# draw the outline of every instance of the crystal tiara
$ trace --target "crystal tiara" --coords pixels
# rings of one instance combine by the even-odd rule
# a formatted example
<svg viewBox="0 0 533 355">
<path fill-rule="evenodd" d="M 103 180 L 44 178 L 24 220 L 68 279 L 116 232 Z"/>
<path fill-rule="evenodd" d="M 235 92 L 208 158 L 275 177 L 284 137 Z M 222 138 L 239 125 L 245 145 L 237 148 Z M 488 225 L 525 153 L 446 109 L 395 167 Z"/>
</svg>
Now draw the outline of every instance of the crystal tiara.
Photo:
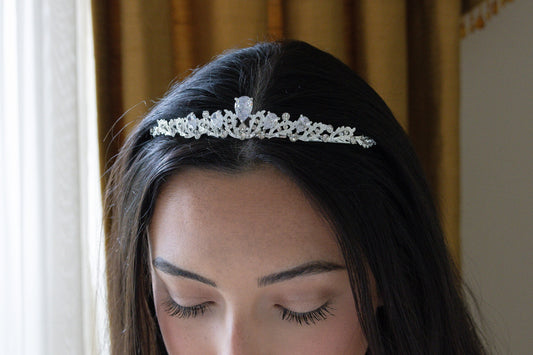
<svg viewBox="0 0 533 355">
<path fill-rule="evenodd" d="M 150 134 L 154 137 L 162 135 L 173 136 L 178 135 L 185 138 L 198 138 L 203 135 L 221 138 L 231 137 L 243 140 L 256 137 L 260 139 L 281 138 L 287 138 L 293 141 L 319 142 L 351 144 L 357 144 L 365 148 L 373 147 L 377 143 L 367 136 L 355 134 L 356 128 L 343 126 L 335 129 L 331 125 L 318 122 L 313 122 L 307 117 L 301 114 L 296 121 L 291 121 L 289 113 L 282 113 L 281 117 L 271 112 L 261 111 L 252 114 L 253 99 L 244 95 L 235 99 L 235 112 L 226 109 L 213 112 L 203 111 L 201 119 L 197 117 L 193 112 L 184 117 L 167 120 L 157 120 L 157 125 L 150 129 Z"/>
</svg>

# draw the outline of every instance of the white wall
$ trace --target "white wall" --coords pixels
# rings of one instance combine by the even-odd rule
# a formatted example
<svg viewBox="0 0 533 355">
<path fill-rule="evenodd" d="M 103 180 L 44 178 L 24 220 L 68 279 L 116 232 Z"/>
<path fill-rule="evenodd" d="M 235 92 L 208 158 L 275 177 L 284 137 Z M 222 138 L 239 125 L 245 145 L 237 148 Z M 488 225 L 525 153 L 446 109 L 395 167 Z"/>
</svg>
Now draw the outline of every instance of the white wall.
<svg viewBox="0 0 533 355">
<path fill-rule="evenodd" d="M 461 105 L 462 223 L 463 269 L 465 277 L 479 300 L 486 324 L 492 332 L 492 340 L 501 354 L 533 354 L 533 21 L 533 0 L 517 0 L 509 4 L 481 30 L 466 37 L 461 43 Z"/>
</svg>

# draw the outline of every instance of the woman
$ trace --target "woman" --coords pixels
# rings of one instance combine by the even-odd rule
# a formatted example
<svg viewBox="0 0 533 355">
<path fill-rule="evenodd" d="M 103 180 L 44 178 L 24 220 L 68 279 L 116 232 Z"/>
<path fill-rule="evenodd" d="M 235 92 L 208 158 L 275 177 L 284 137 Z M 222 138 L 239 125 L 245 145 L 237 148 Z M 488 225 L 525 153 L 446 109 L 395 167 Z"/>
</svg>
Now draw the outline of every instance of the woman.
<svg viewBox="0 0 533 355">
<path fill-rule="evenodd" d="M 301 41 L 261 43 L 222 55 L 173 87 L 142 121 L 122 149 L 111 172 L 105 207 L 110 224 L 106 247 L 111 346 L 114 354 L 479 354 L 485 352 L 464 301 L 461 282 L 448 253 L 427 184 L 409 140 L 385 104 L 368 85 L 339 60 Z"/>
</svg>

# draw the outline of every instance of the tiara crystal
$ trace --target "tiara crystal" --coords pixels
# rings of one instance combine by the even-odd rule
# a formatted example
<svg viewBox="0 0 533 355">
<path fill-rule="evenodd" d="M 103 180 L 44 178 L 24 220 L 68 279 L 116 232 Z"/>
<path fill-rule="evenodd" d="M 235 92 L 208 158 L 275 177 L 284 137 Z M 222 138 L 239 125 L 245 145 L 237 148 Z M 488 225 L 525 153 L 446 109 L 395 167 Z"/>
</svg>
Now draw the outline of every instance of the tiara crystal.
<svg viewBox="0 0 533 355">
<path fill-rule="evenodd" d="M 296 121 L 290 121 L 290 113 L 282 113 L 281 118 L 274 113 L 262 110 L 252 114 L 253 99 L 247 96 L 235 97 L 235 112 L 226 109 L 213 112 L 203 111 L 201 119 L 197 117 L 193 112 L 184 117 L 167 120 L 157 120 L 157 126 L 150 128 L 150 134 L 154 137 L 162 135 L 173 137 L 177 135 L 186 138 L 198 138 L 203 135 L 221 138 L 231 137 L 243 140 L 256 137 L 260 139 L 281 138 L 287 138 L 294 142 L 296 141 L 356 144 L 366 148 L 376 145 L 375 140 L 363 135 L 355 135 L 356 128 L 343 126 L 334 129 L 332 125 L 312 121 L 307 117 L 301 114 Z"/>
</svg>

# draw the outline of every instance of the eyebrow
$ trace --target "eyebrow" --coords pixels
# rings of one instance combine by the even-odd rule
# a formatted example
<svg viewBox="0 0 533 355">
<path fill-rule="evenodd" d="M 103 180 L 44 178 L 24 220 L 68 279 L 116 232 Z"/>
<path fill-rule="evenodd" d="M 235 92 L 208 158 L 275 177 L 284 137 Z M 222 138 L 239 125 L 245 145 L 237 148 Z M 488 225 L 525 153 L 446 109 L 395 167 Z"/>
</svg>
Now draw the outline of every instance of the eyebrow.
<svg viewBox="0 0 533 355">
<path fill-rule="evenodd" d="M 172 264 L 160 257 L 158 257 L 153 260 L 153 266 L 163 272 L 174 276 L 186 278 L 198 281 L 213 287 L 217 287 L 216 283 L 209 279 L 195 273 L 180 268 Z"/>
<path fill-rule="evenodd" d="M 335 263 L 324 261 L 311 261 L 283 271 L 265 276 L 261 277 L 257 280 L 258 287 L 263 287 L 284 281 L 290 280 L 298 277 L 317 274 L 345 269 L 345 267 Z M 196 273 L 182 269 L 172 264 L 160 257 L 158 257 L 153 260 L 153 266 L 164 273 L 197 281 L 213 287 L 217 287 L 215 282 Z"/>
<path fill-rule="evenodd" d="M 335 263 L 323 261 L 311 261 L 284 271 L 265 276 L 258 279 L 258 287 L 264 287 L 276 283 L 289 280 L 298 277 L 306 275 L 310 275 L 346 269 L 341 265 Z"/>
</svg>

